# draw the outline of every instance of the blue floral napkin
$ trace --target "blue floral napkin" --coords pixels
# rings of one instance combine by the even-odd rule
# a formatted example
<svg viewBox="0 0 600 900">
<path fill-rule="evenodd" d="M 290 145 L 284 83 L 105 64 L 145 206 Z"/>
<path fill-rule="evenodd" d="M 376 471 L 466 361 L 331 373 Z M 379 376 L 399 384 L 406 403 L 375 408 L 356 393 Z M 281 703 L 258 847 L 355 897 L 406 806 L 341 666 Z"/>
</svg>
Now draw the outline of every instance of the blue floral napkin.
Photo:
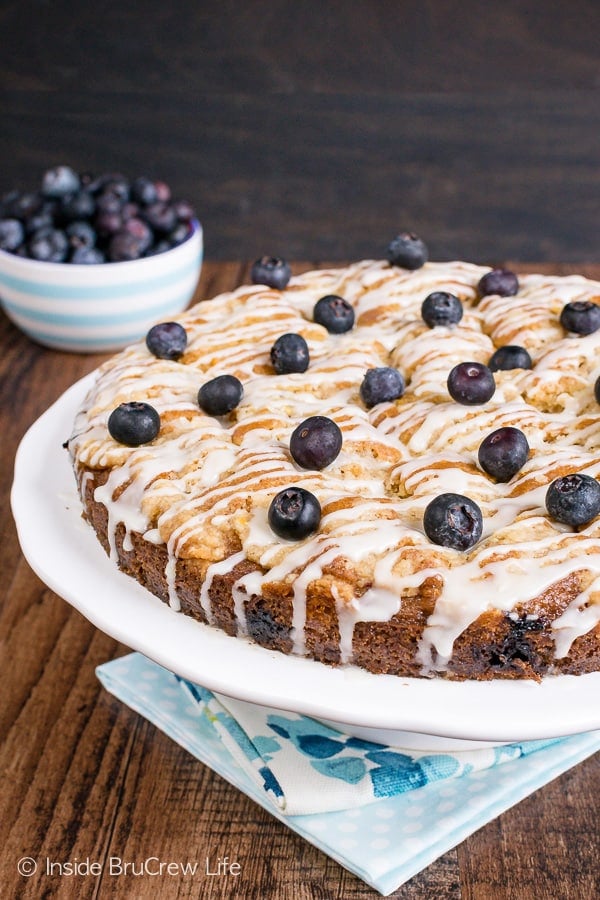
<svg viewBox="0 0 600 900">
<path fill-rule="evenodd" d="M 532 753 L 557 741 L 536 741 L 467 752 L 444 753 L 404 752 L 340 733 L 310 717 L 282 712 L 215 694 L 199 686 L 178 678 L 200 715 L 207 717 L 238 764 L 274 804 L 288 815 L 302 815 L 334 811 L 361 806 L 445 779 L 458 777 Z"/>
<path fill-rule="evenodd" d="M 452 753 L 423 753 L 404 751 L 350 737 L 310 718 L 226 698 L 184 680 L 136 652 L 98 667 L 97 674 L 105 688 L 154 724 L 203 762 L 382 894 L 390 893 L 427 865 L 496 816 L 600 748 L 600 732 L 546 741 L 533 741 Z"/>
</svg>

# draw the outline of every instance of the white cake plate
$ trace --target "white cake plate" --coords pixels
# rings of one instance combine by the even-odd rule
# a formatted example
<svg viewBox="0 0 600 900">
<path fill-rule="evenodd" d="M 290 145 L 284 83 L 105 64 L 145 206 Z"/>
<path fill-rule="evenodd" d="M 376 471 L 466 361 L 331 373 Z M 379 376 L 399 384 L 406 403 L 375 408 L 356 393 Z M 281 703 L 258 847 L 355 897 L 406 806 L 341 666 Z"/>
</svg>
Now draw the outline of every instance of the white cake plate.
<svg viewBox="0 0 600 900">
<path fill-rule="evenodd" d="M 37 576 L 101 630 L 181 676 L 222 694 L 277 709 L 310 715 L 360 737 L 402 747 L 431 750 L 458 749 L 525 740 L 557 737 L 600 729 L 600 674 L 546 677 L 540 684 L 528 681 L 454 682 L 437 679 L 413 679 L 371 674 L 352 666 L 337 668 L 264 649 L 244 639 L 236 639 L 174 611 L 120 571 L 109 561 L 91 528 L 83 521 L 68 453 L 61 445 L 71 434 L 74 415 L 94 377 L 93 373 L 72 386 L 26 433 L 17 452 L 11 502 L 23 553 Z"/>
</svg>

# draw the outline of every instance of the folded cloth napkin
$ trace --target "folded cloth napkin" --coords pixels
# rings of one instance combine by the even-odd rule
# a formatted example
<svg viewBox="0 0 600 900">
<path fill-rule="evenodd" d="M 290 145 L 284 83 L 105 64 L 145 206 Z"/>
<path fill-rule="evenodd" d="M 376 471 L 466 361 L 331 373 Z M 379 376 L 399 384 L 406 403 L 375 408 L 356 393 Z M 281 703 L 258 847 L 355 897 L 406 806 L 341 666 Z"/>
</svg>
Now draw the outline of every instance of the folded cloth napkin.
<svg viewBox="0 0 600 900">
<path fill-rule="evenodd" d="M 217 695 L 200 686 L 184 680 L 136 652 L 98 667 L 97 675 L 106 689 L 153 723 L 207 765 L 382 894 L 390 893 L 426 866 L 497 815 L 600 748 L 600 731 L 561 739 L 526 742 L 460 752 L 426 753 L 400 750 L 351 737 L 306 716 L 271 709 Z"/>
<path fill-rule="evenodd" d="M 233 757 L 279 809 L 289 815 L 302 815 L 335 811 L 366 805 L 384 797 L 391 797 L 440 780 L 458 777 L 515 759 L 553 744 L 556 740 L 538 741 L 450 753 L 405 752 L 344 734 L 306 716 L 282 712 L 215 694 L 204 688 L 179 678 L 179 682 L 190 697 L 200 715 L 208 718 Z"/>
</svg>

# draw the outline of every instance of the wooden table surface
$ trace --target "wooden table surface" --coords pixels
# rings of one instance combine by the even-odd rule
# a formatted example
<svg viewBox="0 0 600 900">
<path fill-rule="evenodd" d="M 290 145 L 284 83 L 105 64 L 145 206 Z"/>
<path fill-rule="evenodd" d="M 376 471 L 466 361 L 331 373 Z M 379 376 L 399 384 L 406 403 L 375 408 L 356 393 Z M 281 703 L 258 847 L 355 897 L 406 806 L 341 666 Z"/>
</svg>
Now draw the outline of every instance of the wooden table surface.
<svg viewBox="0 0 600 900">
<path fill-rule="evenodd" d="M 102 689 L 93 672 L 98 664 L 125 654 L 129 650 L 95 628 L 35 576 L 21 554 L 9 506 L 13 461 L 18 442 L 30 424 L 73 382 L 96 367 L 104 357 L 57 353 L 32 344 L 0 314 L 0 395 L 2 422 L 0 481 L 2 494 L 1 685 L 0 897 L 249 898 L 340 898 L 354 900 L 378 896 L 375 892 L 271 816 Z M 542 789 L 452 849 L 392 895 L 398 898 L 504 900 L 541 900 L 563 898 L 586 900 L 600 896 L 598 804 L 600 793 L 600 759 L 597 754 Z M 228 857 L 240 864 L 240 876 L 174 876 L 46 875 L 46 862 L 88 861 L 103 864 L 111 855 L 139 864 L 150 857 L 183 863 Z M 200 299 L 234 287 L 248 276 L 248 267 L 237 263 L 205 263 L 197 294 Z M 38 862 L 38 872 L 27 879 L 18 873 L 17 862 L 27 856 Z M 600 279 L 600 266 L 578 266 L 581 273 Z M 571 272 L 573 267 L 545 267 L 546 271 Z M 310 266 L 297 264 L 295 273 Z"/>
</svg>

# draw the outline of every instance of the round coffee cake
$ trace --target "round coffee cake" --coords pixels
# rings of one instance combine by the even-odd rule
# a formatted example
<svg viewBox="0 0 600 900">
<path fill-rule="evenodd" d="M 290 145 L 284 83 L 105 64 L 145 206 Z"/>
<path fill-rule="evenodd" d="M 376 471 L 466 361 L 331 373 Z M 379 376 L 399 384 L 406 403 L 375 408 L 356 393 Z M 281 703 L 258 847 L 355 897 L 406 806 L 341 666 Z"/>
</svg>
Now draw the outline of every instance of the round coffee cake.
<svg viewBox="0 0 600 900">
<path fill-rule="evenodd" d="M 102 365 L 67 441 L 88 520 L 113 562 L 176 610 L 262 646 L 332 664 L 354 664 L 375 673 L 464 679 L 539 678 L 552 673 L 580 674 L 600 669 L 600 409 L 597 382 L 600 372 L 600 284 L 578 276 L 515 275 L 463 262 L 429 262 L 411 269 L 385 261 L 363 261 L 344 268 L 314 271 L 293 277 L 281 288 L 252 284 L 196 305 L 146 341 L 134 344 Z"/>
</svg>

